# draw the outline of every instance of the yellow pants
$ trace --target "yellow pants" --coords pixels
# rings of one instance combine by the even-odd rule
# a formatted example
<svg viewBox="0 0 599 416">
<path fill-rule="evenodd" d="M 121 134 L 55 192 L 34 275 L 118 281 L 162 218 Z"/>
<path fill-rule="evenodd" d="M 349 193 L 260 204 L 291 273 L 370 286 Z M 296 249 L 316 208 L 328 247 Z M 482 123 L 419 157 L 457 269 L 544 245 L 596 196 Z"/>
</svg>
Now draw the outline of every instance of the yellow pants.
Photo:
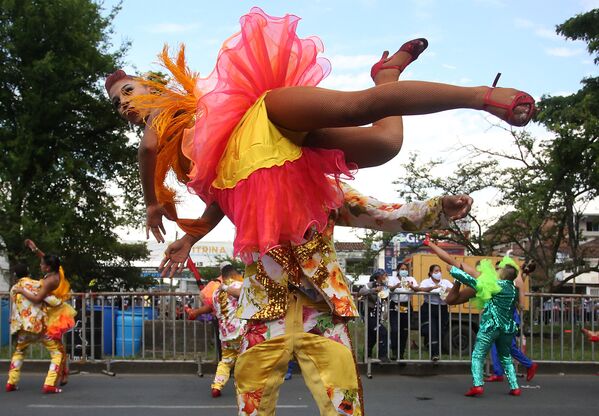
<svg viewBox="0 0 599 416">
<path fill-rule="evenodd" d="M 290 360 L 295 359 L 300 367 L 303 377 L 317 404 L 321 415 L 362 415 L 361 386 L 357 372 L 346 322 L 332 316 L 329 308 L 324 302 L 316 304 L 299 292 L 292 292 L 290 296 L 289 303 L 285 318 L 273 321 L 249 321 L 243 336 L 241 351 L 235 369 L 235 374 L 239 416 L 258 415 L 274 415 L 280 387 L 283 381 Z"/>
<path fill-rule="evenodd" d="M 59 381 L 64 369 L 66 357 L 64 351 L 64 347 L 60 341 L 46 337 L 44 334 L 37 334 L 21 330 L 17 333 L 17 342 L 15 350 L 11 360 L 8 378 L 8 383 L 17 385 L 20 379 L 21 369 L 23 362 L 26 349 L 32 344 L 40 342 L 49 352 L 51 359 L 50 367 L 43 385 L 56 386 Z"/>
<path fill-rule="evenodd" d="M 211 388 L 214 389 L 222 390 L 226 384 L 230 376 L 230 372 L 234 366 L 239 353 L 239 348 L 230 349 L 228 348 L 223 348 L 221 353 L 222 353 L 221 359 L 218 364 L 216 371 L 215 377 Z"/>
</svg>

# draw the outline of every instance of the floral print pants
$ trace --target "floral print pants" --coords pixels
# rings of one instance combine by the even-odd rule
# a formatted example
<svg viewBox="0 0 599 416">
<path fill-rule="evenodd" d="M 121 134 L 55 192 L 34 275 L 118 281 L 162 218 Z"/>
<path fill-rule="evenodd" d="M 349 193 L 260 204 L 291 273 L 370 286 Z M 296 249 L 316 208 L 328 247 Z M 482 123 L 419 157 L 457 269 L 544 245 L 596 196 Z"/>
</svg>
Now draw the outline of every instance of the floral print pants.
<svg viewBox="0 0 599 416">
<path fill-rule="evenodd" d="M 17 342 L 15 350 L 11 360 L 8 378 L 8 383 L 17 385 L 20 379 L 21 369 L 23 362 L 25 352 L 30 345 L 38 342 L 42 343 L 49 353 L 51 358 L 51 362 L 44 385 L 55 386 L 59 383 L 64 371 L 66 357 L 62 343 L 58 340 L 53 339 L 48 337 L 43 334 L 38 334 L 21 330 L 17 334 Z"/>
<path fill-rule="evenodd" d="M 354 359 L 346 320 L 337 319 L 332 315 L 326 302 L 314 303 L 300 292 L 295 291 L 290 294 L 288 307 L 285 318 L 271 321 L 249 321 L 244 332 L 240 353 L 235 369 L 235 374 L 239 415 L 274 415 L 280 386 L 283 382 L 290 359 L 296 360 L 322 415 L 362 415 L 361 394 L 361 386 Z"/>
</svg>

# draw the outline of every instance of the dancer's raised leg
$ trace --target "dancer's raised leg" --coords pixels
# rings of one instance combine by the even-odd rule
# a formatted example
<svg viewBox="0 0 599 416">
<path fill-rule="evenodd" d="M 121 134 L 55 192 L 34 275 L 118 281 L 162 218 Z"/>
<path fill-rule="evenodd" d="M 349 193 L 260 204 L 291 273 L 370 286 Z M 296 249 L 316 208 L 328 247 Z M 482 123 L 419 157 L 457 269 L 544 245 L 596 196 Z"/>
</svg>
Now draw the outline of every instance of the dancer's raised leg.
<svg viewBox="0 0 599 416">
<path fill-rule="evenodd" d="M 344 148 L 347 162 L 355 163 L 361 168 L 375 166 L 382 164 L 393 158 L 400 150 L 403 142 L 403 127 L 402 116 L 390 116 L 374 122 L 368 127 L 348 127 L 319 129 L 309 132 L 303 144 L 305 146 L 328 148 Z M 371 74 L 375 85 L 379 85 L 396 82 L 406 66 L 416 59 L 428 47 L 428 42 L 424 39 L 415 39 L 406 43 L 392 56 L 388 59 L 388 52 L 384 51 L 382 59 L 372 67 Z M 374 145 L 379 151 L 371 152 Z"/>
<path fill-rule="evenodd" d="M 276 89 L 268 93 L 265 101 L 270 118 L 274 123 L 290 130 L 311 132 L 318 129 L 359 126 L 369 124 L 390 116 L 425 114 L 460 108 L 483 109 L 513 125 L 520 126 L 526 124 L 534 114 L 534 100 L 528 95 L 512 88 L 462 87 L 437 83 L 418 81 L 400 81 L 381 84 L 366 90 L 351 92 L 334 91 L 315 87 L 292 87 Z M 348 152 L 357 143 L 349 136 L 347 142 L 343 141 L 336 146 Z M 384 150 L 376 148 L 376 144 L 370 143 L 372 153 Z"/>
<path fill-rule="evenodd" d="M 291 130 L 302 131 L 310 131 L 320 128 L 358 126 L 368 124 L 386 117 L 400 115 L 420 115 L 461 108 L 484 110 L 504 120 L 507 113 L 505 109 L 484 103 L 489 87 L 463 87 L 445 84 L 421 81 L 400 81 L 392 83 L 381 84 L 366 90 L 351 92 L 337 91 L 313 87 L 294 87 L 280 88 L 269 92 L 265 100 L 270 119 L 276 124 Z M 525 125 L 533 114 L 533 101 L 515 105 L 512 117 L 504 121 L 517 126 Z M 510 88 L 494 88 L 488 99 L 503 105 L 509 105 L 521 91 Z"/>
</svg>

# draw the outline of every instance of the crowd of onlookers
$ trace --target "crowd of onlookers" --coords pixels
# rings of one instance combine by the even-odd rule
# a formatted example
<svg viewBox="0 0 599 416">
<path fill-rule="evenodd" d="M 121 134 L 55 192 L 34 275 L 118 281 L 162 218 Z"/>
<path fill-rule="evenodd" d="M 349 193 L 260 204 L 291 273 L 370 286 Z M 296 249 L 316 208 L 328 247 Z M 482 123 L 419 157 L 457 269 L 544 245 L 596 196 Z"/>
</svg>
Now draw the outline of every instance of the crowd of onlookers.
<svg viewBox="0 0 599 416">
<path fill-rule="evenodd" d="M 362 308 L 367 328 L 368 347 L 367 347 L 368 357 L 373 357 L 372 353 L 374 346 L 378 345 L 378 357 L 383 363 L 392 359 L 404 359 L 408 337 L 408 328 L 419 329 L 430 352 L 431 360 L 435 361 L 439 360 L 441 349 L 441 343 L 449 325 L 449 312 L 445 299 L 445 295 L 454 285 L 448 280 L 443 278 L 440 266 L 435 264 L 430 266 L 427 277 L 419 283 L 409 272 L 407 264 L 400 264 L 397 268 L 395 273 L 390 276 L 382 269 L 376 270 L 372 275 L 369 282 L 358 290 L 359 297 L 367 306 Z M 419 309 L 420 316 L 418 322 L 411 326 L 415 305 L 419 300 L 413 297 L 413 293 L 424 293 Z M 389 331 L 384 323 L 389 320 Z M 387 354 L 390 345 L 391 355 Z"/>
<path fill-rule="evenodd" d="M 593 310 L 595 314 L 595 319 L 599 318 L 599 300 L 590 298 L 570 297 L 552 297 L 543 301 L 541 309 L 542 314 L 537 315 L 535 324 L 540 324 L 542 319 L 543 325 L 554 324 L 561 324 L 562 320 L 566 324 L 574 322 L 576 324 L 583 324 L 592 322 L 593 318 Z"/>
<path fill-rule="evenodd" d="M 425 356 L 429 355 L 431 360 L 437 361 L 450 342 L 449 325 L 450 316 L 445 299 L 446 294 L 453 286 L 452 282 L 443 278 L 442 269 L 437 265 L 430 266 L 428 274 L 420 283 L 411 275 L 407 264 L 399 264 L 395 272 L 389 275 L 382 269 L 375 270 L 367 284 L 353 288 L 359 300 L 360 311 L 366 324 L 367 338 L 367 357 L 377 361 L 374 357 L 383 362 L 405 358 L 409 330 L 418 331 L 424 342 L 422 349 Z M 555 325 L 591 327 L 591 323 L 599 321 L 599 300 L 595 298 L 558 296 L 554 297 L 530 297 L 533 304 L 533 325 Z M 461 319 L 469 319 L 468 326 L 476 326 L 479 320 L 466 316 Z M 416 337 L 412 336 L 412 343 L 416 342 Z M 469 343 L 475 341 L 467 337 Z"/>
</svg>

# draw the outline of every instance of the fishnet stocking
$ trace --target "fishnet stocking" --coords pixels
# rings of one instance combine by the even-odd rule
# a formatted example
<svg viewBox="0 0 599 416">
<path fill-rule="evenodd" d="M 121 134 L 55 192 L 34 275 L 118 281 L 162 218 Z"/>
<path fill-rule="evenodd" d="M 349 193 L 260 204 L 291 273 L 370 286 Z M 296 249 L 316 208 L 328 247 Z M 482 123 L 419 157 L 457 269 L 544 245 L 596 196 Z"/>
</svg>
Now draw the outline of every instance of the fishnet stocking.
<svg viewBox="0 0 599 416">
<path fill-rule="evenodd" d="M 344 151 L 348 162 L 354 162 L 361 168 L 377 166 L 390 160 L 400 151 L 403 140 L 403 129 L 401 115 L 425 114 L 457 108 L 475 108 L 478 97 L 485 90 L 418 81 L 402 81 L 385 83 L 366 90 L 353 92 L 342 92 L 313 87 L 293 87 L 274 90 L 267 95 L 266 102 L 269 118 L 276 124 L 290 130 L 309 132 L 304 141 L 298 145 L 326 148 L 337 148 Z M 357 127 L 370 123 L 374 124 L 370 127 Z"/>
<path fill-rule="evenodd" d="M 274 123 L 290 130 L 301 131 L 310 131 L 321 128 L 360 126 L 391 116 L 426 114 L 458 108 L 481 108 L 484 89 L 465 87 L 418 81 L 399 81 L 375 86 L 366 90 L 351 92 L 334 91 L 315 87 L 291 87 L 277 89 L 269 92 L 265 100 L 270 118 Z"/>
</svg>

